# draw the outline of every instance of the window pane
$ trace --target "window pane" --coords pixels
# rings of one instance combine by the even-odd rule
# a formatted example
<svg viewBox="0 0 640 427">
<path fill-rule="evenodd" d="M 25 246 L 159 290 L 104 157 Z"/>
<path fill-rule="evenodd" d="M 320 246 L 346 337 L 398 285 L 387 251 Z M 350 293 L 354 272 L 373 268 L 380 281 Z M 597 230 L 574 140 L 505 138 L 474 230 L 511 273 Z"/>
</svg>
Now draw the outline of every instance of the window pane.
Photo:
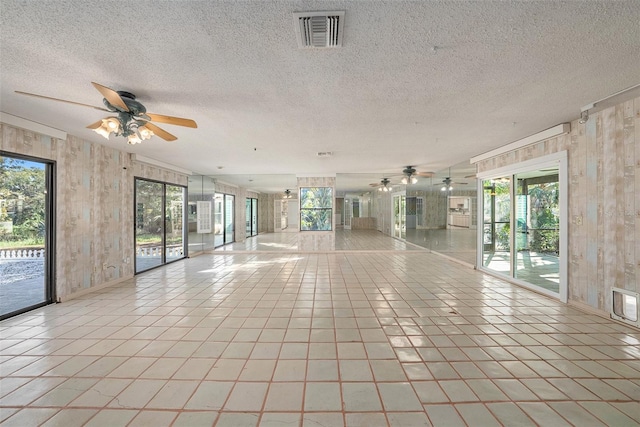
<svg viewBox="0 0 640 427">
<path fill-rule="evenodd" d="M 333 204 L 332 187 L 302 187 L 300 190 L 300 230 L 305 231 L 328 231 L 332 230 L 332 208 Z"/>
</svg>

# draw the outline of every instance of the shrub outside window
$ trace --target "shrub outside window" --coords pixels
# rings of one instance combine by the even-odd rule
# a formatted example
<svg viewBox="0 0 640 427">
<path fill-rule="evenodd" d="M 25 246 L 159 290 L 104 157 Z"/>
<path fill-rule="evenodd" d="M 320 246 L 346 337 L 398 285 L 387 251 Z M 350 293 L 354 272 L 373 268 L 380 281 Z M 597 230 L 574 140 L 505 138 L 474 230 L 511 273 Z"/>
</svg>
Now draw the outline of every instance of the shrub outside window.
<svg viewBox="0 0 640 427">
<path fill-rule="evenodd" d="M 300 231 L 332 231 L 332 225 L 333 187 L 300 187 Z"/>
</svg>

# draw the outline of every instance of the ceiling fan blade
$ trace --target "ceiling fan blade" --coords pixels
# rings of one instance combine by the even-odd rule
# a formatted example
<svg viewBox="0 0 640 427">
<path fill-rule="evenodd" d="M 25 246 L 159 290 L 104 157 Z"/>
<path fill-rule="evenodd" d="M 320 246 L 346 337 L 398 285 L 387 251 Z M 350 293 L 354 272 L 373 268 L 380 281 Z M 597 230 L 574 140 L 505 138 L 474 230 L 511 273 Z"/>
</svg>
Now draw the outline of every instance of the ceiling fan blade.
<svg viewBox="0 0 640 427">
<path fill-rule="evenodd" d="M 173 141 L 177 139 L 178 138 L 168 132 L 151 123 L 147 122 L 145 125 L 147 128 L 151 130 L 154 134 L 167 141 Z"/>
<path fill-rule="evenodd" d="M 102 120 L 100 120 L 92 124 L 87 126 L 86 128 L 94 130 L 101 127 L 103 123 Z"/>
<path fill-rule="evenodd" d="M 416 172 L 415 175 L 423 177 L 431 177 L 435 175 L 435 173 L 433 172 Z"/>
<path fill-rule="evenodd" d="M 162 123 L 164 123 L 181 126 L 193 128 L 197 128 L 197 125 L 195 121 L 190 119 L 176 117 L 156 114 L 146 113 L 146 115 L 150 117 L 152 121 Z"/>
<path fill-rule="evenodd" d="M 25 95 L 40 98 L 56 101 L 87 107 L 102 111 L 108 112 L 110 111 L 104 108 L 78 102 L 61 99 L 36 94 L 20 91 L 16 91 L 14 92 L 18 94 Z"/>
<path fill-rule="evenodd" d="M 107 87 L 94 82 L 92 84 L 103 96 L 109 103 L 115 107 L 117 107 L 124 111 L 128 112 L 129 109 L 118 93 L 114 90 Z"/>
</svg>

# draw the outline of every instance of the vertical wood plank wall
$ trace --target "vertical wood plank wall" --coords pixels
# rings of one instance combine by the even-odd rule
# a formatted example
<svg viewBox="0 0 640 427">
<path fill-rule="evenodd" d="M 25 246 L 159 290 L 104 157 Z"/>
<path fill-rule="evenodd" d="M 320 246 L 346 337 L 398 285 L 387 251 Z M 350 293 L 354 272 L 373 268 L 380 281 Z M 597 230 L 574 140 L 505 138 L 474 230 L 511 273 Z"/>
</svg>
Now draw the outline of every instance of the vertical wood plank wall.
<svg viewBox="0 0 640 427">
<path fill-rule="evenodd" d="M 534 144 L 478 163 L 478 171 L 483 172 L 564 150 L 568 152 L 569 196 L 568 286 L 570 300 L 606 312 L 610 312 L 611 296 L 611 287 L 617 287 L 640 293 L 640 97 L 592 114 L 586 124 L 580 124 L 577 120 L 571 123 L 571 133 Z"/>
</svg>

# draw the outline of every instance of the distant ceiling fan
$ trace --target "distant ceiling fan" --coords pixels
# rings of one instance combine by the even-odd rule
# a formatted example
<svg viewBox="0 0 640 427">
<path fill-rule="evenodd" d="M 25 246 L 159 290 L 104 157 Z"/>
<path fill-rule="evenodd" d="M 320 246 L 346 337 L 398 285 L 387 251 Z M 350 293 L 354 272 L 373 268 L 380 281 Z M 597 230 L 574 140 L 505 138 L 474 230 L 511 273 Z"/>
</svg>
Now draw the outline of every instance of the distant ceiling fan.
<svg viewBox="0 0 640 427">
<path fill-rule="evenodd" d="M 401 183 L 405 185 L 410 184 L 416 184 L 418 180 L 417 179 L 418 176 L 423 177 L 431 177 L 435 174 L 432 172 L 417 172 L 413 166 L 408 166 L 402 171 L 403 177 Z"/>
<path fill-rule="evenodd" d="M 380 191 L 387 192 L 392 190 L 393 185 L 392 187 L 391 181 L 387 178 L 383 178 L 380 182 L 381 183 L 376 183 L 368 184 L 373 187 L 377 187 L 379 192 Z"/>
<path fill-rule="evenodd" d="M 102 119 L 88 126 L 88 128 L 108 139 L 112 132 L 115 136 L 126 137 L 130 145 L 139 143 L 156 135 L 167 141 L 173 141 L 178 138 L 150 122 L 152 121 L 193 128 L 198 128 L 195 120 L 170 116 L 148 113 L 143 105 L 136 100 L 136 96 L 129 92 L 123 91 L 116 91 L 92 81 L 93 86 L 104 96 L 103 102 L 106 108 L 98 107 L 92 105 L 71 101 L 20 91 L 14 91 L 19 94 L 88 107 L 98 110 L 116 114 Z"/>
<path fill-rule="evenodd" d="M 433 184 L 436 185 L 440 185 L 441 187 L 441 191 L 449 191 L 453 190 L 453 185 L 466 185 L 469 183 L 463 182 L 453 182 L 451 178 L 449 177 L 445 177 L 447 178 L 443 179 L 441 184 Z"/>
</svg>

